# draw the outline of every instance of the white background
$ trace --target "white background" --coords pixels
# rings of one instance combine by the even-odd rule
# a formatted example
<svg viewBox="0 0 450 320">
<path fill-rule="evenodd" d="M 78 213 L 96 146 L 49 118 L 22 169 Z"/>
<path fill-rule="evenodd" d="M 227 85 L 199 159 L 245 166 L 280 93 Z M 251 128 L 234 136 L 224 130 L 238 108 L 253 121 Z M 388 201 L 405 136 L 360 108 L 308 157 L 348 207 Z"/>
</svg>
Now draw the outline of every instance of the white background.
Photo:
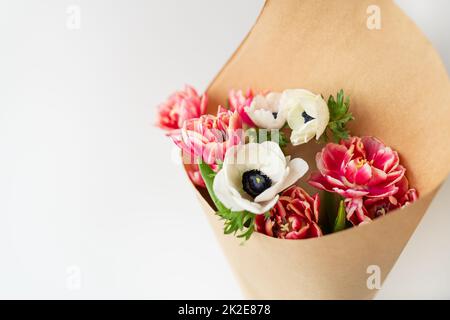
<svg viewBox="0 0 450 320">
<path fill-rule="evenodd" d="M 217 244 L 181 167 L 171 160 L 174 148 L 161 131 L 153 127 L 156 105 L 172 91 L 189 82 L 202 91 L 238 45 L 252 25 L 262 6 L 262 0 L 186 1 L 28 0 L 0 0 L 0 298 L 242 298 L 241 293 Z M 450 298 L 450 214 L 450 183 L 446 182 L 380 292 L 378 298 Z M 426 33 L 440 52 L 446 66 L 450 68 L 450 46 L 448 39 L 450 2 L 446 1 L 397 1 Z M 81 10 L 81 30 L 71 30 L 66 27 L 67 6 L 77 4 Z"/>
</svg>

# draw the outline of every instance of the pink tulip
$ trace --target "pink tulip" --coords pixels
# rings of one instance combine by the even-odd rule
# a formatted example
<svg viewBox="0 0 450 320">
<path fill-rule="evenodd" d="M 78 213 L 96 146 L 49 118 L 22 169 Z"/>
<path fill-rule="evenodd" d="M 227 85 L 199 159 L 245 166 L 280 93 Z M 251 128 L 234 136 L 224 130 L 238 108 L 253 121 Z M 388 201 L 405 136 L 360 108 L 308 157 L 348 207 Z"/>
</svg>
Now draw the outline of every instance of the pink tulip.
<svg viewBox="0 0 450 320">
<path fill-rule="evenodd" d="M 277 203 L 270 211 L 270 217 L 266 219 L 265 215 L 257 215 L 255 219 L 256 230 L 261 233 L 265 234 L 272 237 L 284 239 L 302 239 L 322 236 L 322 232 L 318 224 L 319 214 L 319 208 L 320 202 L 318 194 L 311 197 L 308 193 L 298 186 L 292 186 L 281 194 Z"/>
<path fill-rule="evenodd" d="M 248 89 L 245 95 L 242 90 L 230 90 L 229 94 L 228 99 L 229 106 L 231 111 L 237 111 L 241 118 L 244 123 L 252 127 L 256 126 L 245 110 L 245 107 L 249 107 L 253 101 L 254 95 L 252 90 Z"/>
<path fill-rule="evenodd" d="M 408 183 L 405 177 L 405 168 L 400 165 L 398 153 L 385 146 L 381 141 L 373 137 L 352 137 L 339 143 L 341 144 L 328 143 L 316 156 L 316 163 L 319 171 L 312 174 L 309 181 L 310 184 L 320 189 L 337 193 L 345 198 L 347 219 L 355 225 L 368 221 L 379 215 L 374 213 L 382 207 L 386 208 L 385 212 L 413 201 L 418 197 L 415 189 L 408 189 Z"/>
<path fill-rule="evenodd" d="M 205 188 L 206 186 L 204 181 L 199 170 L 199 168 L 197 164 L 192 164 L 187 168 L 187 172 L 190 179 L 195 185 L 200 187 Z"/>
<path fill-rule="evenodd" d="M 169 96 L 168 100 L 160 105 L 158 109 L 158 116 L 157 125 L 163 129 L 169 131 L 179 129 L 183 126 L 184 121 L 194 118 L 198 118 L 206 112 L 207 97 L 204 93 L 201 97 L 193 87 L 186 85 L 184 89 L 176 92 Z"/>
<path fill-rule="evenodd" d="M 242 142 L 244 137 L 242 129 L 242 123 L 238 113 L 227 110 L 219 106 L 217 116 L 209 115 L 204 115 L 196 119 L 190 119 L 184 122 L 182 129 L 174 131 L 168 134 L 173 140 L 184 152 L 185 160 L 187 154 L 189 163 L 197 163 L 200 159 L 211 166 L 213 170 L 217 169 L 218 162 L 223 161 L 227 149 Z"/>
<path fill-rule="evenodd" d="M 373 137 L 352 137 L 338 144 L 332 143 L 327 144 L 316 156 L 316 162 L 319 172 L 313 173 L 310 179 L 309 183 L 317 188 L 331 192 L 335 192 L 346 198 L 373 197 L 379 198 L 389 196 L 395 194 L 398 190 L 396 183 L 402 179 L 405 173 L 405 169 L 399 164 L 399 158 L 397 153 L 377 139 Z"/>
<path fill-rule="evenodd" d="M 367 211 L 367 215 L 373 219 L 374 218 L 385 215 L 387 213 L 392 210 L 400 208 L 413 202 L 418 199 L 418 193 L 414 188 L 410 188 L 409 183 L 406 177 L 403 177 L 396 186 L 400 189 L 393 195 L 379 199 L 375 198 L 368 198 L 364 200 L 364 207 Z"/>
<path fill-rule="evenodd" d="M 398 191 L 394 194 L 386 197 L 378 198 L 351 198 L 345 199 L 346 206 L 347 218 L 352 224 L 357 225 L 361 223 L 367 222 L 378 217 L 383 216 L 395 209 L 401 208 L 417 200 L 418 194 L 414 188 L 410 188 L 406 175 L 395 185 L 398 187 Z"/>
</svg>

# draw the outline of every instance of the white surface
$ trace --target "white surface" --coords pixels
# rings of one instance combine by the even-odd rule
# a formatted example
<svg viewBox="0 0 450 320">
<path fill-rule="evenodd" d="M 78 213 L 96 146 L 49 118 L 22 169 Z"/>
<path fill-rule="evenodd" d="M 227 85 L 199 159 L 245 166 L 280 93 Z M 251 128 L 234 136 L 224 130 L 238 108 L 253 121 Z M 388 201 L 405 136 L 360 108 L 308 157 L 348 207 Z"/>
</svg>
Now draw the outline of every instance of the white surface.
<svg viewBox="0 0 450 320">
<path fill-rule="evenodd" d="M 169 159 L 173 146 L 160 130 L 153 127 L 155 106 L 173 90 L 188 82 L 201 89 L 205 87 L 238 45 L 254 22 L 262 5 L 261 0 L 231 1 L 111 1 L 101 0 L 45 1 L 1 0 L 0 5 L 0 266 L 0 298 L 242 298 L 241 293 L 217 244 L 181 168 Z M 449 226 L 450 186 L 447 182 L 408 245 L 379 294 L 379 298 L 450 298 L 450 241 Z M 447 40 L 449 1 L 399 1 L 422 27 L 440 51 L 448 68 L 450 64 L 450 46 Z M 81 10 L 81 29 L 69 30 L 66 26 L 67 6 L 77 4 Z"/>
</svg>

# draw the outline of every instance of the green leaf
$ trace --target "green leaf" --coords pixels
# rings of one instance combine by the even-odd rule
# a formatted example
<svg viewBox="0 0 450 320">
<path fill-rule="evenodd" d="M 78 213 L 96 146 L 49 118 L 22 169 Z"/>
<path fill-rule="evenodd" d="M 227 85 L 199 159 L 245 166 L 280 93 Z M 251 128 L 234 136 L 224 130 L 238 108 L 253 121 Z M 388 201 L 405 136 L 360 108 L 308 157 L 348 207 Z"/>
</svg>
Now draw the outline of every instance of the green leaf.
<svg viewBox="0 0 450 320">
<path fill-rule="evenodd" d="M 338 212 L 336 217 L 334 225 L 333 232 L 337 232 L 345 229 L 346 223 L 346 213 L 345 209 L 344 202 L 342 199 L 339 204 Z"/>
<path fill-rule="evenodd" d="M 326 132 L 322 137 L 321 142 L 327 142 L 330 137 L 336 142 L 338 142 L 342 139 L 346 139 L 349 137 L 350 133 L 346 127 L 348 122 L 354 119 L 354 118 L 351 112 L 349 112 L 349 107 L 350 101 L 349 96 L 345 97 L 343 90 L 341 89 L 336 95 L 336 100 L 331 94 L 327 102 L 329 111 L 330 117 Z"/>
<path fill-rule="evenodd" d="M 202 161 L 199 161 L 199 170 L 205 183 L 208 192 L 217 209 L 217 210 L 221 211 L 228 210 L 219 200 L 216 196 L 213 190 L 213 182 L 216 174 L 215 173 L 210 167 L 210 166 Z"/>
<path fill-rule="evenodd" d="M 224 234 L 232 234 L 240 238 L 249 239 L 254 230 L 255 214 L 246 211 L 234 212 L 224 206 L 216 196 L 213 189 L 213 184 L 216 174 L 205 162 L 199 161 L 199 170 L 204 180 L 208 192 L 218 211 L 216 213 L 224 222 Z"/>
<path fill-rule="evenodd" d="M 224 222 L 224 234 L 232 234 L 239 238 L 243 238 L 246 240 L 248 240 L 254 231 L 255 214 L 245 211 L 235 212 L 228 209 L 224 211 L 218 211 L 217 214 Z"/>
</svg>

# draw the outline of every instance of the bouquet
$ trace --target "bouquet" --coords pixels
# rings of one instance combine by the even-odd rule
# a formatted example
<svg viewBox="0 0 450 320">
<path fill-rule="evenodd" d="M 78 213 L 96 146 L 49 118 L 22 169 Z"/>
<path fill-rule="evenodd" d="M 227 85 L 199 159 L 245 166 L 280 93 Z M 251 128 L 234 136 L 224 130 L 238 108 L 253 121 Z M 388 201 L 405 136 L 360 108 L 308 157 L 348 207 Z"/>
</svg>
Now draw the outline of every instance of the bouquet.
<svg viewBox="0 0 450 320">
<path fill-rule="evenodd" d="M 402 208 L 418 199 L 418 191 L 410 186 L 406 174 L 406 169 L 400 162 L 399 154 L 376 137 L 368 136 L 352 136 L 346 124 L 354 118 L 350 110 L 350 97 L 345 97 L 343 90 L 325 100 L 322 95 L 303 89 L 287 89 L 281 92 L 266 91 L 255 95 L 252 90 L 230 90 L 226 108 L 219 105 L 216 115 L 205 114 L 207 97 L 206 92 L 200 96 L 192 86 L 186 86 L 184 90 L 173 93 L 159 108 L 159 125 L 181 150 L 192 182 L 199 188 L 205 188 L 216 209 L 216 215 L 223 221 L 225 234 L 230 234 L 248 240 L 255 231 L 271 237 L 289 240 L 297 240 L 321 236 L 363 224 Z M 312 140 L 324 146 L 315 156 L 316 169 L 306 178 L 311 165 L 300 157 L 293 157 L 288 152 Z M 317 190 L 325 191 L 321 196 L 317 193 L 311 194 L 295 184 L 302 178 Z"/>
<path fill-rule="evenodd" d="M 392 1 L 376 1 L 382 12 L 381 30 L 366 28 L 368 3 L 360 0 L 295 0 L 273 1 L 268 0 L 254 27 L 203 95 L 188 87 L 174 94 L 159 107 L 159 125 L 182 151 L 186 172 L 196 187 L 196 194 L 224 252 L 246 296 L 258 299 L 349 299 L 373 298 L 392 268 L 449 171 L 450 150 L 446 144 L 450 131 L 450 82 L 439 57 L 418 29 Z"/>
</svg>

